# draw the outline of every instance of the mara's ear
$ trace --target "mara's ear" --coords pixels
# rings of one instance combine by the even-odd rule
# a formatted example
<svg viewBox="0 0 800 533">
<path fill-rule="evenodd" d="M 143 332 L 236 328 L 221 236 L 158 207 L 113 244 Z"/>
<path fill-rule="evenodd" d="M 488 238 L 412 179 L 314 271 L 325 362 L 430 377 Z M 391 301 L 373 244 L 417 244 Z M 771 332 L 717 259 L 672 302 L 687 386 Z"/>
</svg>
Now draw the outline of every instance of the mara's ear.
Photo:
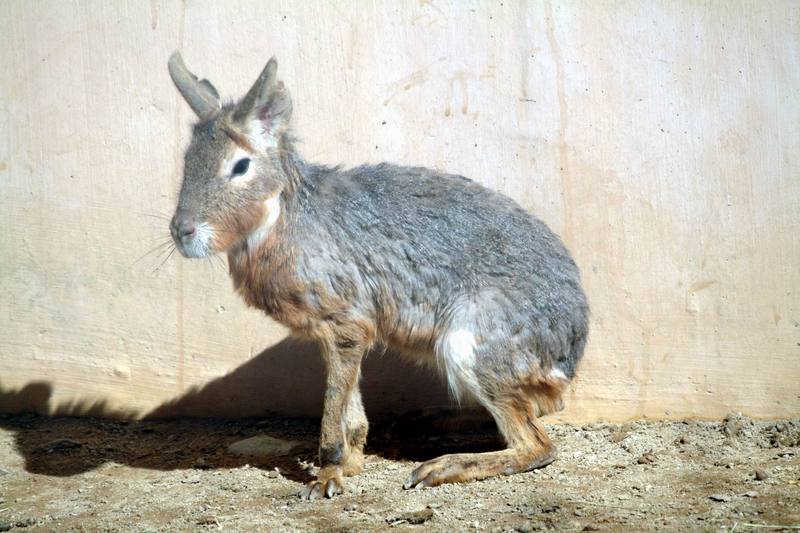
<svg viewBox="0 0 800 533">
<path fill-rule="evenodd" d="M 245 96 L 237 105 L 233 115 L 233 120 L 251 132 L 261 135 L 269 145 L 276 145 L 279 138 L 288 127 L 292 111 L 292 102 L 288 91 L 282 82 L 277 80 L 277 60 L 273 57 L 268 62 L 258 78 Z"/>
<path fill-rule="evenodd" d="M 221 105 L 218 93 L 211 83 L 207 79 L 200 80 L 187 69 L 179 52 L 174 52 L 169 60 L 168 67 L 171 78 L 181 94 L 201 120 L 208 119 L 221 109 Z"/>
</svg>

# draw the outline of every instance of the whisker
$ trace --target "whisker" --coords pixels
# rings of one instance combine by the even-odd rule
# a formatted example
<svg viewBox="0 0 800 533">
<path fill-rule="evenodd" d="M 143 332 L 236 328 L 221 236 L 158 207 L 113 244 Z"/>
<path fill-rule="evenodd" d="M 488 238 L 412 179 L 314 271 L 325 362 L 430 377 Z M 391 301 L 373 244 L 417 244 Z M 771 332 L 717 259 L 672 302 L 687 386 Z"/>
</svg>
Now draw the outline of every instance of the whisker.
<svg viewBox="0 0 800 533">
<path fill-rule="evenodd" d="M 227 265 L 224 259 L 219 255 L 214 255 L 215 259 L 217 259 L 217 262 L 221 269 L 227 274 Z"/>
<path fill-rule="evenodd" d="M 139 257 L 134 262 L 130 264 L 129 268 L 131 268 L 140 262 L 147 257 L 155 253 L 165 251 L 168 246 L 172 244 L 174 245 L 172 239 L 170 238 L 163 242 L 156 245 Z"/>
<path fill-rule="evenodd" d="M 175 252 L 176 248 L 174 245 L 164 260 L 160 263 L 158 267 L 157 267 L 151 272 L 154 274 L 170 259 L 174 252 Z"/>
<path fill-rule="evenodd" d="M 204 262 L 205 268 L 209 269 L 211 273 L 212 280 L 214 280 L 214 275 L 215 271 L 214 264 L 212 260 L 212 256 L 209 255 L 204 257 L 205 261 Z"/>
<path fill-rule="evenodd" d="M 150 211 L 146 212 L 142 211 L 136 211 L 136 215 L 142 216 L 156 218 L 167 221 L 171 221 L 172 217 L 170 213 L 159 211 Z"/>
<path fill-rule="evenodd" d="M 144 213 L 140 213 L 141 216 L 152 217 L 150 218 L 155 218 L 166 221 L 171 221 L 171 217 L 164 215 L 160 214 Z"/>
</svg>

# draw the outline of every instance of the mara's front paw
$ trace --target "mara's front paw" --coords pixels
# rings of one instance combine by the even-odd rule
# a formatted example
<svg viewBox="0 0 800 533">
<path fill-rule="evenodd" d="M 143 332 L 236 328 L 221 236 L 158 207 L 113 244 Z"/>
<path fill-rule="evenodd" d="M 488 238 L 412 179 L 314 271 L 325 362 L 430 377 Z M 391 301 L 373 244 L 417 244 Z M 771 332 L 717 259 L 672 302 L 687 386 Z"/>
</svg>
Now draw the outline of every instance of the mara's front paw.
<svg viewBox="0 0 800 533">
<path fill-rule="evenodd" d="M 299 495 L 303 500 L 313 500 L 324 497 L 330 498 L 343 492 L 342 470 L 340 466 L 328 466 L 320 469 L 316 480 L 309 483 L 302 490 Z"/>
</svg>

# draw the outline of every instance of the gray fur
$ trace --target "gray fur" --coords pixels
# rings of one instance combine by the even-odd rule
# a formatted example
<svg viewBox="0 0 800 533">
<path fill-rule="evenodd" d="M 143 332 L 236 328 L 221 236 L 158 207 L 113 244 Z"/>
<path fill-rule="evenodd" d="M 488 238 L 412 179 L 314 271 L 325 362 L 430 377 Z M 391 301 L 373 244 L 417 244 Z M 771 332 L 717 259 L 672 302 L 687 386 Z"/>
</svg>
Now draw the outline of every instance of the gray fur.
<svg viewBox="0 0 800 533">
<path fill-rule="evenodd" d="M 317 253 L 298 256 L 298 272 L 303 276 L 327 281 L 330 291 L 338 291 L 336 280 L 346 276 L 348 288 L 355 285 L 365 312 L 380 323 L 382 306 L 389 302 L 398 309 L 398 320 L 430 327 L 446 323 L 460 306 L 468 309 L 478 334 L 486 340 L 486 365 L 494 372 L 515 373 L 518 368 L 557 364 L 572 378 L 587 330 L 587 304 L 581 289 L 578 270 L 561 242 L 544 224 L 510 200 L 463 177 L 439 173 L 429 169 L 380 164 L 342 171 L 304 166 L 301 193 L 286 209 L 298 212 L 293 239 L 299 250 L 311 249 Z M 521 366 L 516 358 L 522 356 L 527 361 Z M 389 337 L 397 330 L 384 332 Z"/>
</svg>

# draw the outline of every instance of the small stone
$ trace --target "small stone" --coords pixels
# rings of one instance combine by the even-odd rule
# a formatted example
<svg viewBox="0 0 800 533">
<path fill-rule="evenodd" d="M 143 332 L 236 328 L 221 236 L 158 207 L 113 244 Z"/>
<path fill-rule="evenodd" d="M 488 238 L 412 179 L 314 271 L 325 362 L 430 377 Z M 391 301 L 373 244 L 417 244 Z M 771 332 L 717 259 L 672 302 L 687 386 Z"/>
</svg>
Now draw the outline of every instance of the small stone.
<svg viewBox="0 0 800 533">
<path fill-rule="evenodd" d="M 710 499 L 717 502 L 729 502 L 731 499 L 731 497 L 726 495 L 719 494 L 715 494 L 709 496 Z"/>
<path fill-rule="evenodd" d="M 0 532 L 3 532 L 11 530 L 13 526 L 13 524 L 6 522 L 0 522 Z"/>
<path fill-rule="evenodd" d="M 730 413 L 723 421 L 723 433 L 727 436 L 734 439 L 738 437 L 742 431 L 745 419 L 740 413 Z"/>
<path fill-rule="evenodd" d="M 769 479 L 770 475 L 768 471 L 761 469 L 756 469 L 753 474 L 754 478 L 759 481 L 763 481 Z"/>
<path fill-rule="evenodd" d="M 597 525 L 593 523 L 588 523 L 590 524 L 586 524 L 582 530 L 585 531 L 599 531 L 600 527 Z"/>
<path fill-rule="evenodd" d="M 612 432 L 609 436 L 609 440 L 613 443 L 619 443 L 628 438 L 629 432 L 623 430 Z"/>
<path fill-rule="evenodd" d="M 210 469 L 212 466 L 207 461 L 204 457 L 200 457 L 192 464 L 192 468 L 196 469 L 205 470 Z"/>
<path fill-rule="evenodd" d="M 35 525 L 38 521 L 34 518 L 31 517 L 24 520 L 17 521 L 15 525 L 18 528 L 27 528 L 27 527 Z"/>
<path fill-rule="evenodd" d="M 648 451 L 641 456 L 636 460 L 637 464 L 651 464 L 655 461 L 655 457 L 652 451 Z"/>
<path fill-rule="evenodd" d="M 414 525 L 421 524 L 431 519 L 434 515 L 434 511 L 431 509 L 422 509 L 424 510 L 402 513 L 386 520 L 390 524 L 398 522 L 402 522 Z"/>
<path fill-rule="evenodd" d="M 276 456 L 287 455 L 297 446 L 296 442 L 279 439 L 268 436 L 256 436 L 235 442 L 228 447 L 229 453 L 239 456 Z"/>
<path fill-rule="evenodd" d="M 219 525 L 219 522 L 216 516 L 211 515 L 208 515 L 201 517 L 197 522 L 198 525 Z"/>
<path fill-rule="evenodd" d="M 754 491 L 748 491 L 743 494 L 744 497 L 753 498 L 758 496 L 759 495 L 758 492 Z"/>
<path fill-rule="evenodd" d="M 533 529 L 532 525 L 529 523 L 519 525 L 514 530 L 520 533 L 529 533 L 534 530 Z"/>
<path fill-rule="evenodd" d="M 351 504 L 347 504 L 343 509 L 344 511 L 349 512 L 353 512 L 357 511 L 357 506 L 353 503 L 349 503 Z"/>
<path fill-rule="evenodd" d="M 542 513 L 552 513 L 558 511 L 560 508 L 560 506 L 556 504 L 552 504 L 544 507 L 541 510 Z"/>
</svg>

